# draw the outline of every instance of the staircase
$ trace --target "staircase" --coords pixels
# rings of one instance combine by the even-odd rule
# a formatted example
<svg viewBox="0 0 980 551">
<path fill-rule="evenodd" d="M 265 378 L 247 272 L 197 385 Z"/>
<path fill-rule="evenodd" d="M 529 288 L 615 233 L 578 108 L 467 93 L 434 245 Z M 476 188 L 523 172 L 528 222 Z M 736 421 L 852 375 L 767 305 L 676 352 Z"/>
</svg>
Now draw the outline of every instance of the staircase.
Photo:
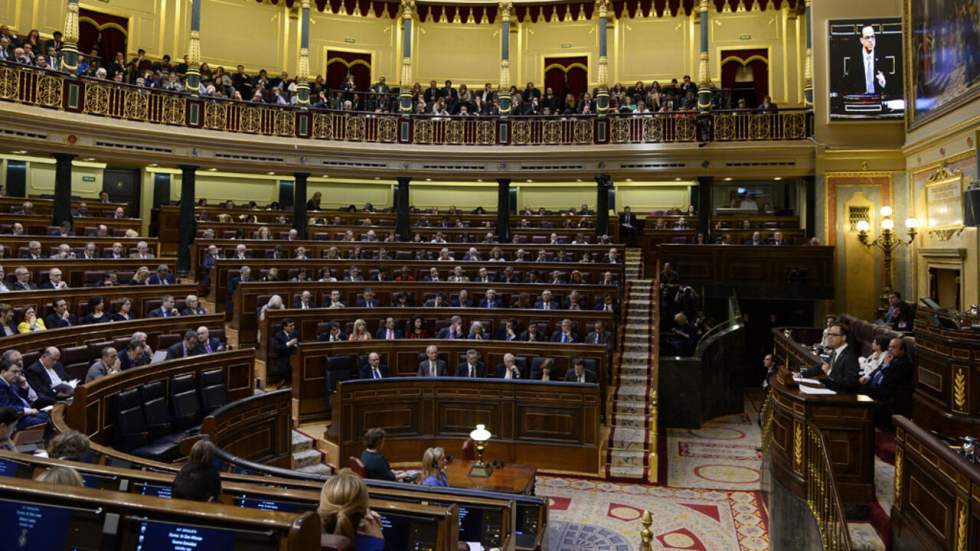
<svg viewBox="0 0 980 551">
<path fill-rule="evenodd" d="M 607 478 L 656 482 L 656 408 L 655 401 L 656 369 L 657 321 L 658 295 L 655 280 L 638 280 L 642 267 L 642 257 L 639 250 L 627 248 L 625 269 L 627 281 L 623 307 L 625 312 L 620 332 L 619 365 L 613 385 L 610 423 L 611 427 L 607 450 Z M 650 479 L 647 472 L 652 472 Z"/>
<path fill-rule="evenodd" d="M 321 452 L 314 447 L 314 440 L 298 431 L 293 429 L 292 434 L 292 469 L 306 473 L 328 475 L 332 474 L 332 469 L 323 463 L 323 456 Z"/>
</svg>

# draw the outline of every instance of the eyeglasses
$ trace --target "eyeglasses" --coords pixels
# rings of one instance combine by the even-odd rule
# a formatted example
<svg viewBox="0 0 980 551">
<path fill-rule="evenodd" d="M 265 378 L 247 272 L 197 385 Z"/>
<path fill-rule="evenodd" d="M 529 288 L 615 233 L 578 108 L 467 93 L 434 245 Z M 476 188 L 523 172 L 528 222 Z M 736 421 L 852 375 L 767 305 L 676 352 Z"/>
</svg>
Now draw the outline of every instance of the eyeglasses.
<svg viewBox="0 0 980 551">
<path fill-rule="evenodd" d="M 841 333 L 828 333 L 828 336 L 832 336 L 839 337 L 845 336 Z"/>
</svg>

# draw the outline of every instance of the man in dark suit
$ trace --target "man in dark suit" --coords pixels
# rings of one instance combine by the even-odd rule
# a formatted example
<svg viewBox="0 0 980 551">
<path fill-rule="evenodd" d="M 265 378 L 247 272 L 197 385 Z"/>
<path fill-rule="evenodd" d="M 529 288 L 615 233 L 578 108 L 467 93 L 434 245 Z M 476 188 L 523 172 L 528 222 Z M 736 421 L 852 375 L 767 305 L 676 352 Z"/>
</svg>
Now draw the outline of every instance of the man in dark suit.
<svg viewBox="0 0 980 551">
<path fill-rule="evenodd" d="M 823 384 L 832 390 L 843 392 L 857 392 L 859 388 L 860 367 L 857 355 L 848 344 L 848 329 L 840 323 L 834 323 L 829 326 L 826 335 L 829 346 L 832 350 L 830 358 L 825 362 L 818 366 L 811 367 L 800 372 L 803 377 L 826 377 Z"/>
<path fill-rule="evenodd" d="M 585 362 L 580 358 L 576 358 L 573 362 L 573 369 L 566 371 L 565 377 L 565 381 L 569 382 L 590 383 L 596 383 L 596 377 L 594 373 L 592 373 L 585 369 Z"/>
<path fill-rule="evenodd" d="M 537 324 L 529 322 L 527 330 L 521 333 L 519 340 L 526 342 L 547 342 L 548 338 L 545 334 L 538 330 Z"/>
<path fill-rule="evenodd" d="M 28 242 L 28 249 L 20 253 L 19 257 L 25 259 L 41 259 L 45 258 L 42 248 L 39 242 L 33 240 Z"/>
<path fill-rule="evenodd" d="M 175 306 L 175 298 L 171 295 L 165 295 L 161 297 L 161 306 L 152 310 L 148 314 L 149 317 L 176 317 L 180 315 Z"/>
<path fill-rule="evenodd" d="M 126 350 L 119 354 L 120 369 L 124 371 L 129 369 L 145 365 L 150 362 L 146 357 L 144 344 L 140 339 L 134 338 L 127 343 Z"/>
<path fill-rule="evenodd" d="M 148 280 L 148 285 L 173 285 L 176 283 L 174 277 L 171 273 L 168 266 L 160 264 L 155 273 L 151 274 Z"/>
<path fill-rule="evenodd" d="M 846 88 L 843 93 L 851 95 L 894 95 L 895 87 L 901 85 L 901 78 L 889 78 L 884 71 L 890 70 L 893 65 L 889 60 L 887 54 L 878 54 L 875 32 L 873 25 L 866 25 L 861 30 L 861 35 L 859 39 L 861 47 L 857 55 L 849 56 L 845 78 Z M 895 67 L 896 74 L 901 67 Z"/>
<path fill-rule="evenodd" d="M 75 326 L 79 323 L 76 315 L 70 312 L 68 302 L 64 299 L 59 299 L 54 302 L 53 311 L 44 318 L 45 327 L 50 330 L 51 329 Z"/>
<path fill-rule="evenodd" d="M 494 335 L 494 340 L 505 341 L 515 341 L 520 339 L 520 331 L 517 324 L 514 320 L 508 319 L 503 322 L 504 323 L 499 324 L 496 332 Z"/>
<path fill-rule="evenodd" d="M 198 347 L 202 353 L 211 353 L 225 350 L 225 346 L 219 339 L 210 336 L 209 330 L 206 326 L 202 326 L 197 329 Z"/>
<path fill-rule="evenodd" d="M 442 294 L 437 294 L 428 300 L 424 303 L 423 307 L 428 307 L 443 308 L 449 306 L 448 302 Z"/>
<path fill-rule="evenodd" d="M 293 302 L 293 309 L 310 309 L 317 308 L 314 298 L 311 292 L 305 289 L 301 294 L 301 295 L 295 298 Z"/>
<path fill-rule="evenodd" d="M 227 287 L 228 291 L 228 297 L 231 298 L 238 286 L 242 283 L 252 281 L 250 267 L 246 266 L 242 266 L 239 271 L 239 275 L 229 279 Z"/>
<path fill-rule="evenodd" d="M 379 328 L 375 336 L 376 340 L 394 340 L 401 339 L 403 336 L 402 331 L 396 327 L 396 323 L 393 317 L 387 317 L 383 326 Z"/>
<path fill-rule="evenodd" d="M 518 379 L 522 378 L 521 372 L 519 367 L 516 363 L 516 357 L 511 353 L 506 353 L 503 358 L 503 362 L 499 364 L 495 367 L 494 377 L 504 379 Z"/>
<path fill-rule="evenodd" d="M 104 251 L 104 257 L 111 259 L 119 259 L 128 258 L 128 255 L 124 249 L 122 244 L 117 242 L 113 244 L 111 248 Z M 207 264 L 207 257 L 205 257 L 205 267 L 209 268 L 213 266 L 213 262 L 209 267 Z"/>
<path fill-rule="evenodd" d="M 32 290 L 36 289 L 36 285 L 30 281 L 31 277 L 31 272 L 22 266 L 18 266 L 14 272 L 16 279 L 11 288 L 12 291 L 27 290 Z"/>
<path fill-rule="evenodd" d="M 381 363 L 379 354 L 375 352 L 371 352 L 368 356 L 368 360 L 366 364 L 360 367 L 360 379 L 381 379 L 389 377 L 388 369 L 385 365 Z"/>
<path fill-rule="evenodd" d="M 594 322 L 594 329 L 586 335 L 585 344 L 598 344 L 605 345 L 609 353 L 613 350 L 611 333 L 604 328 L 604 323 L 601 319 Z"/>
<path fill-rule="evenodd" d="M 498 273 L 497 281 L 503 283 L 520 283 L 521 279 L 520 275 L 515 272 L 512 266 L 506 266 L 502 272 Z"/>
<path fill-rule="evenodd" d="M 465 308 L 472 307 L 472 302 L 468 296 L 468 291 L 465 289 L 461 289 L 458 294 L 457 297 L 452 300 L 452 306 L 458 308 Z"/>
<path fill-rule="evenodd" d="M 418 370 L 418 376 L 423 377 L 448 376 L 447 366 L 445 361 L 438 358 L 438 348 L 434 345 L 428 345 L 425 352 L 426 358 L 419 363 Z"/>
<path fill-rule="evenodd" d="M 47 423 L 49 415 L 38 410 L 44 405 L 31 404 L 31 398 L 37 398 L 23 374 L 23 362 L 22 355 L 14 349 L 9 349 L 0 356 L 0 407 L 10 407 L 22 415 L 17 424 L 17 428 L 22 429 L 26 427 Z"/>
<path fill-rule="evenodd" d="M 295 322 L 289 318 L 284 318 L 281 329 L 273 334 L 271 344 L 271 348 L 275 351 L 277 356 L 274 363 L 276 375 L 286 375 L 290 373 L 290 357 L 296 352 L 299 341 L 298 334 L 295 329 Z"/>
<path fill-rule="evenodd" d="M 484 378 L 486 375 L 485 364 L 479 360 L 480 355 L 476 349 L 469 349 L 466 353 L 466 359 L 459 364 L 456 373 L 456 377 L 475 378 Z"/>
<path fill-rule="evenodd" d="M 480 308 L 492 309 L 500 307 L 500 303 L 498 298 L 496 296 L 496 291 L 493 289 L 488 289 L 485 294 L 485 298 L 480 301 Z"/>
<path fill-rule="evenodd" d="M 879 321 L 897 331 L 907 332 L 912 330 L 912 325 L 914 317 L 914 308 L 903 300 L 899 291 L 893 291 L 888 295 L 889 307 L 883 318 Z"/>
<path fill-rule="evenodd" d="M 327 331 L 318 335 L 317 340 L 324 342 L 343 342 L 347 341 L 348 337 L 345 333 L 343 333 L 339 325 L 335 322 L 330 322 L 327 326 Z"/>
<path fill-rule="evenodd" d="M 380 306 L 379 302 L 374 295 L 374 291 L 370 288 L 366 288 L 362 293 L 362 297 L 356 300 L 356 307 L 363 308 L 376 308 Z"/>
<path fill-rule="evenodd" d="M 541 295 L 540 299 L 535 303 L 535 309 L 551 310 L 555 310 L 559 309 L 559 305 L 558 301 L 552 299 L 552 294 L 550 290 L 544 290 Z"/>
<path fill-rule="evenodd" d="M 55 347 L 46 347 L 38 359 L 25 370 L 25 376 L 29 385 L 37 394 L 37 399 L 32 403 L 35 407 L 42 408 L 68 398 L 72 396 L 76 380 L 71 380 L 60 362 L 60 350 Z"/>
<path fill-rule="evenodd" d="M 620 237 L 626 242 L 627 246 L 635 246 L 637 226 L 638 222 L 636 216 L 632 212 L 630 206 L 625 206 L 623 212 L 619 217 Z"/>
<path fill-rule="evenodd" d="M 875 422 L 877 426 L 889 428 L 891 421 L 891 415 L 896 414 L 908 416 L 912 415 L 912 400 L 915 383 L 915 372 L 907 353 L 906 343 L 900 338 L 892 338 L 889 343 L 887 353 L 878 368 L 868 375 L 861 378 L 862 391 L 872 397 L 876 401 L 875 414 Z"/>
<path fill-rule="evenodd" d="M 466 339 L 466 334 L 462 328 L 462 320 L 460 316 L 452 316 L 450 319 L 450 325 L 441 329 L 437 335 L 437 339 Z"/>
<path fill-rule="evenodd" d="M 179 342 L 169 347 L 166 352 L 166 360 L 170 360 L 183 358 L 201 354 L 201 350 L 198 345 L 198 333 L 190 329 L 185 332 L 183 339 Z"/>
<path fill-rule="evenodd" d="M 563 319 L 559 329 L 552 333 L 551 342 L 556 342 L 564 344 L 578 342 L 578 338 L 574 333 L 572 329 L 572 322 L 568 319 Z"/>
</svg>

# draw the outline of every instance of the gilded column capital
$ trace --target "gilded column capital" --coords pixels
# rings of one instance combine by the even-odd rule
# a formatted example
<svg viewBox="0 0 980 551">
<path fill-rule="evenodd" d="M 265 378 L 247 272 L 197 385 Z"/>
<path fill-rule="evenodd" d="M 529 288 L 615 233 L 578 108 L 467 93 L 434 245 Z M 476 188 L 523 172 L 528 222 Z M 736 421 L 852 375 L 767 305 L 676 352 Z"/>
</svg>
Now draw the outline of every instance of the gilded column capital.
<svg viewBox="0 0 980 551">
<path fill-rule="evenodd" d="M 302 0 L 301 5 L 301 9 L 309 9 L 311 6 L 311 1 L 309 0 Z"/>
<path fill-rule="evenodd" d="M 698 8 L 698 13 L 703 13 L 707 12 L 709 8 L 708 9 L 709 4 L 708 0 L 700 0 Z"/>
<path fill-rule="evenodd" d="M 400 0 L 400 5 L 402 12 L 402 19 L 412 19 L 416 5 L 415 0 Z"/>
<path fill-rule="evenodd" d="M 77 2 L 68 2 L 66 12 L 64 31 L 64 41 L 74 43 L 78 41 L 79 37 L 79 6 Z"/>
<path fill-rule="evenodd" d="M 500 12 L 500 16 L 502 21 L 509 21 L 513 11 L 513 6 L 512 2 L 501 2 L 497 5 Z"/>
<path fill-rule="evenodd" d="M 806 8 L 810 8 L 812 4 L 812 0 L 805 0 L 804 5 Z"/>
<path fill-rule="evenodd" d="M 596 0 L 596 10 L 599 18 L 608 17 L 609 6 L 610 4 L 610 0 Z"/>
</svg>

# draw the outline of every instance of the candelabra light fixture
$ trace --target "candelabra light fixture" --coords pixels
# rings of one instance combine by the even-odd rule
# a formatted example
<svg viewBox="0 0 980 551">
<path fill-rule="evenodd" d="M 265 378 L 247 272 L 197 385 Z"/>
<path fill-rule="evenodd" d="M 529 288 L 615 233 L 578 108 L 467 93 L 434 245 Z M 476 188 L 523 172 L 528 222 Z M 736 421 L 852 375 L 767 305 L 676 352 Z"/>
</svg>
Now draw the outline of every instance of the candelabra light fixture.
<svg viewBox="0 0 980 551">
<path fill-rule="evenodd" d="M 866 220 L 862 220 L 857 223 L 858 237 L 860 243 L 869 249 L 874 248 L 881 249 L 883 256 L 883 293 L 892 292 L 891 270 L 892 272 L 893 252 L 902 246 L 911 246 L 918 234 L 917 230 L 919 223 L 917 219 L 913 217 L 906 219 L 905 224 L 907 235 L 907 240 L 899 236 L 895 228 L 895 223 L 892 217 L 893 213 L 892 207 L 886 205 L 880 209 L 881 221 L 881 234 L 873 238 L 870 234 L 870 223 Z"/>
</svg>

